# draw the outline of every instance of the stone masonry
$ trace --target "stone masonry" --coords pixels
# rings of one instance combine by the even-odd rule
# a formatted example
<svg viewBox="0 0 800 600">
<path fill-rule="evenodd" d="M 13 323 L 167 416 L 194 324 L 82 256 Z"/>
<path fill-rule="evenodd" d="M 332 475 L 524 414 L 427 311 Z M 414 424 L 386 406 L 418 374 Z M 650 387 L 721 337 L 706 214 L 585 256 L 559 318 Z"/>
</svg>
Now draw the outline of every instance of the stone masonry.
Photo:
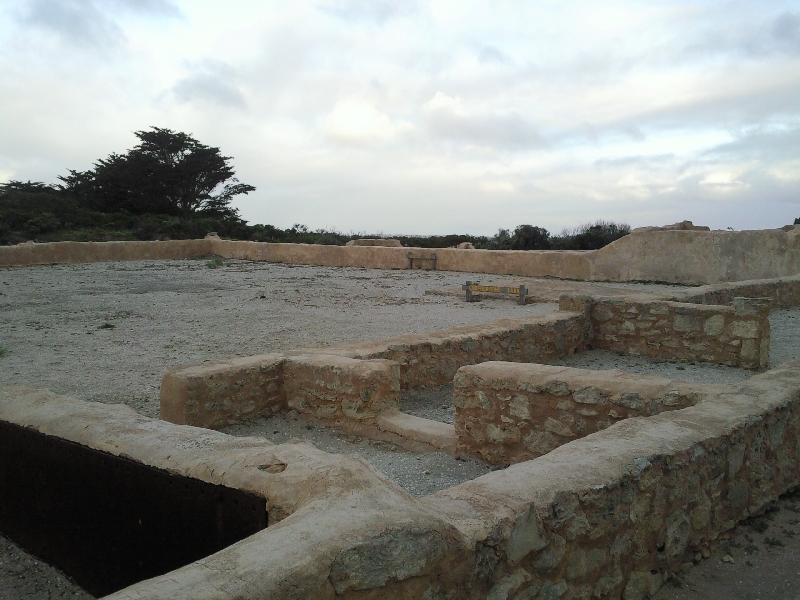
<svg viewBox="0 0 800 600">
<path fill-rule="evenodd" d="M 469 455 L 478 456 L 489 463 L 504 466 L 538 457 L 570 441 L 607 428 L 626 418 L 648 416 L 693 405 L 715 388 L 654 377 L 637 376 L 617 370 L 598 371 L 533 364 L 487 362 L 483 364 L 461 367 L 454 380 L 455 427 L 459 450 Z"/>
</svg>

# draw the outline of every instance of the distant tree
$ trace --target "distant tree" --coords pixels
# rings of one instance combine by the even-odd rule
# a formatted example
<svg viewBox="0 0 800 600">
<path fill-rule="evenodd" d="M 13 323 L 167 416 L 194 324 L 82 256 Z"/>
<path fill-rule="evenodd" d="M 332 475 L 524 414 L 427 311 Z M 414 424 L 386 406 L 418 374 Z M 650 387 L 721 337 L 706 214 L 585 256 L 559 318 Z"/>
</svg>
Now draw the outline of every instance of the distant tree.
<svg viewBox="0 0 800 600">
<path fill-rule="evenodd" d="M 546 229 L 529 225 L 519 225 L 515 229 L 510 242 L 510 248 L 517 250 L 545 250 L 550 248 L 550 234 Z"/>
<path fill-rule="evenodd" d="M 58 178 L 63 182 L 64 191 L 74 196 L 86 207 L 101 212 L 113 212 L 126 211 L 133 214 L 163 214 L 176 216 L 188 213 L 200 213 L 217 217 L 238 218 L 238 212 L 229 206 L 234 196 L 256 190 L 253 186 L 239 183 L 230 164 L 231 157 L 222 156 L 218 148 L 205 146 L 188 134 L 152 126 L 149 131 L 134 131 L 141 143 L 123 155 L 114 153 L 107 158 L 98 160 L 93 169 L 83 172 L 70 170 L 68 176 Z"/>
<path fill-rule="evenodd" d="M 796 225 L 800 224 L 800 217 L 796 218 L 795 217 L 794 224 L 795 225 Z"/>
<path fill-rule="evenodd" d="M 566 250 L 592 250 L 599 249 L 630 233 L 631 229 L 629 225 L 610 222 L 600 220 L 592 224 L 584 224 L 573 230 L 564 230 L 561 235 L 551 239 L 553 249 Z"/>
</svg>

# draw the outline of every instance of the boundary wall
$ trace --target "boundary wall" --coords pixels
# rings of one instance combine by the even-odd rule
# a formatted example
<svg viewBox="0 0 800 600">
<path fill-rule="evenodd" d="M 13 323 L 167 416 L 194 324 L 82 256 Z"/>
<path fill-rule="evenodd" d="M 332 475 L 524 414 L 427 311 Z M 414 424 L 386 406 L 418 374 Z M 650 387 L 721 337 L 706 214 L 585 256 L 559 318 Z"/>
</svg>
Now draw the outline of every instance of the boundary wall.
<svg viewBox="0 0 800 600">
<path fill-rule="evenodd" d="M 448 598 L 452 600 L 608 597 L 641 600 L 654 593 L 681 565 L 741 520 L 761 512 L 781 494 L 797 486 L 800 471 L 800 361 L 796 361 L 725 390 L 713 389 L 693 406 L 643 418 L 631 418 L 557 448 L 543 456 L 486 475 L 425 498 L 412 498 L 358 457 L 326 454 L 302 442 L 275 446 L 260 438 L 234 438 L 221 433 L 148 419 L 125 407 L 83 402 L 28 388 L 0 388 L 0 419 L 182 475 L 251 492 L 266 499 L 270 523 L 266 529 L 215 554 L 160 577 L 137 583 L 108 597 L 114 600 L 143 600 L 171 597 L 191 598 L 290 599 Z"/>
<path fill-rule="evenodd" d="M 437 270 L 600 281 L 656 281 L 699 285 L 723 282 L 792 276 L 800 273 L 800 226 L 788 226 L 784 229 L 748 231 L 638 230 L 597 251 L 513 251 L 473 250 L 450 248 L 436 249 L 436 266 Z M 0 266 L 27 266 L 39 264 L 91 262 L 115 260 L 177 259 L 215 254 L 228 258 L 295 264 L 384 269 L 406 269 L 408 248 L 369 246 L 336 246 L 229 241 L 210 236 L 206 239 L 150 242 L 61 242 L 0 247 Z"/>
</svg>

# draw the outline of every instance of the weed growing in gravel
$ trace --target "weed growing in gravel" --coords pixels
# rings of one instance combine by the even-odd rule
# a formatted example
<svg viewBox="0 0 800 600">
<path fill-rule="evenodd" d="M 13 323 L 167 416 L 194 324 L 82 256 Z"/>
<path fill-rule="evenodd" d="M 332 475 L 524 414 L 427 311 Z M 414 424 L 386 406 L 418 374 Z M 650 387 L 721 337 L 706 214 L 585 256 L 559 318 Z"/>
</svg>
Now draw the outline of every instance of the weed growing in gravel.
<svg viewBox="0 0 800 600">
<path fill-rule="evenodd" d="M 102 325 L 98 326 L 98 329 L 114 329 L 115 327 L 115 325 L 111 323 L 105 322 Z"/>
<path fill-rule="evenodd" d="M 0 358 L 2 358 L 6 356 L 9 353 L 7 349 L 3 347 L 0 347 Z"/>
<path fill-rule="evenodd" d="M 213 256 L 210 260 L 206 262 L 206 266 L 209 268 L 215 269 L 223 266 L 223 261 L 222 257 L 218 256 Z"/>
<path fill-rule="evenodd" d="M 784 545 L 782 541 L 776 538 L 769 537 L 765 537 L 764 542 L 768 545 L 774 547 L 783 547 Z"/>
<path fill-rule="evenodd" d="M 769 527 L 769 523 L 764 519 L 757 519 L 748 524 L 750 528 L 754 530 L 759 533 L 764 533 Z"/>
</svg>

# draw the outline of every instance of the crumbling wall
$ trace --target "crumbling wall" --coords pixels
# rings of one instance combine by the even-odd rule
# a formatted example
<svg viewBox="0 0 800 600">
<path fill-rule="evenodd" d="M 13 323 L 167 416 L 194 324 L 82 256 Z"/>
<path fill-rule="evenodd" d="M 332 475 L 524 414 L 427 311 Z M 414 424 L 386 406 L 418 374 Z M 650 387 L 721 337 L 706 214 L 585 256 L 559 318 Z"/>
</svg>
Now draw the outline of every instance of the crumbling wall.
<svg viewBox="0 0 800 600">
<path fill-rule="evenodd" d="M 134 585 L 109 597 L 118 600 L 190 597 L 199 600 L 231 596 L 247 600 L 268 597 L 288 599 L 447 598 L 452 600 L 608 597 L 641 600 L 654 593 L 681 565 L 742 519 L 761 511 L 800 480 L 800 363 L 795 361 L 724 391 L 716 390 L 693 406 L 648 417 L 629 418 L 603 430 L 565 444 L 540 457 L 489 474 L 425 498 L 412 499 L 359 458 L 323 453 L 302 442 L 275 446 L 259 438 L 233 438 L 224 434 L 147 419 L 127 408 L 66 399 L 41 391 L 17 388 L 0 390 L 0 419 L 170 471 L 263 495 L 270 517 L 268 528 L 207 558 L 167 574 Z"/>
<path fill-rule="evenodd" d="M 501 362 L 487 362 L 460 368 L 454 380 L 455 428 L 459 450 L 482 459 L 489 463 L 504 466 L 538 457 L 570 441 L 607 428 L 626 418 L 652 415 L 693 405 L 708 394 L 709 386 L 699 386 L 657 377 L 637 376 L 617 370 L 597 371 L 544 365 Z"/>
<path fill-rule="evenodd" d="M 742 520 L 759 513 L 800 481 L 800 369 L 800 360 L 751 379 L 730 390 L 711 394 L 693 406 L 644 418 L 632 418 L 562 446 L 541 457 L 497 471 L 423 499 L 424 503 L 456 524 L 465 535 L 475 540 L 476 558 L 492 585 L 487 596 L 513 599 L 606 597 L 643 600 L 655 592 L 664 581 L 710 542 Z"/>
<path fill-rule="evenodd" d="M 551 277 L 597 281 L 657 281 L 699 285 L 723 282 L 795 276 L 800 272 L 800 228 L 788 227 L 783 229 L 750 231 L 661 230 L 657 231 L 637 230 L 599 250 L 579 251 L 464 250 L 456 248 L 436 249 L 436 270 L 516 275 L 526 277 Z M 406 255 L 410 248 L 375 246 L 346 246 L 268 243 L 224 240 L 212 236 L 206 239 L 147 242 L 61 242 L 0 247 L 0 266 L 24 266 L 38 264 L 91 262 L 119 260 L 174 259 L 216 254 L 227 258 L 295 264 L 383 269 L 406 269 L 408 263 Z"/>
<path fill-rule="evenodd" d="M 272 414 L 287 406 L 316 419 L 335 423 L 343 419 L 370 420 L 382 411 L 397 409 L 399 390 L 413 387 L 449 384 L 461 366 L 491 360 L 544 361 L 581 350 L 589 339 L 586 315 L 569 311 L 517 320 L 505 319 L 490 324 L 461 327 L 425 334 L 331 348 L 320 351 L 299 351 L 170 368 L 163 375 L 160 400 L 162 418 L 173 422 L 216 428 L 264 414 Z"/>
<path fill-rule="evenodd" d="M 696 360 L 754 369 L 765 367 L 768 361 L 770 332 L 769 325 L 769 299 L 735 298 L 732 306 L 701 305 L 666 301 L 648 302 L 625 297 L 619 298 L 596 298 L 590 311 L 594 332 L 592 346 L 607 350 L 664 359 Z"/>
</svg>

